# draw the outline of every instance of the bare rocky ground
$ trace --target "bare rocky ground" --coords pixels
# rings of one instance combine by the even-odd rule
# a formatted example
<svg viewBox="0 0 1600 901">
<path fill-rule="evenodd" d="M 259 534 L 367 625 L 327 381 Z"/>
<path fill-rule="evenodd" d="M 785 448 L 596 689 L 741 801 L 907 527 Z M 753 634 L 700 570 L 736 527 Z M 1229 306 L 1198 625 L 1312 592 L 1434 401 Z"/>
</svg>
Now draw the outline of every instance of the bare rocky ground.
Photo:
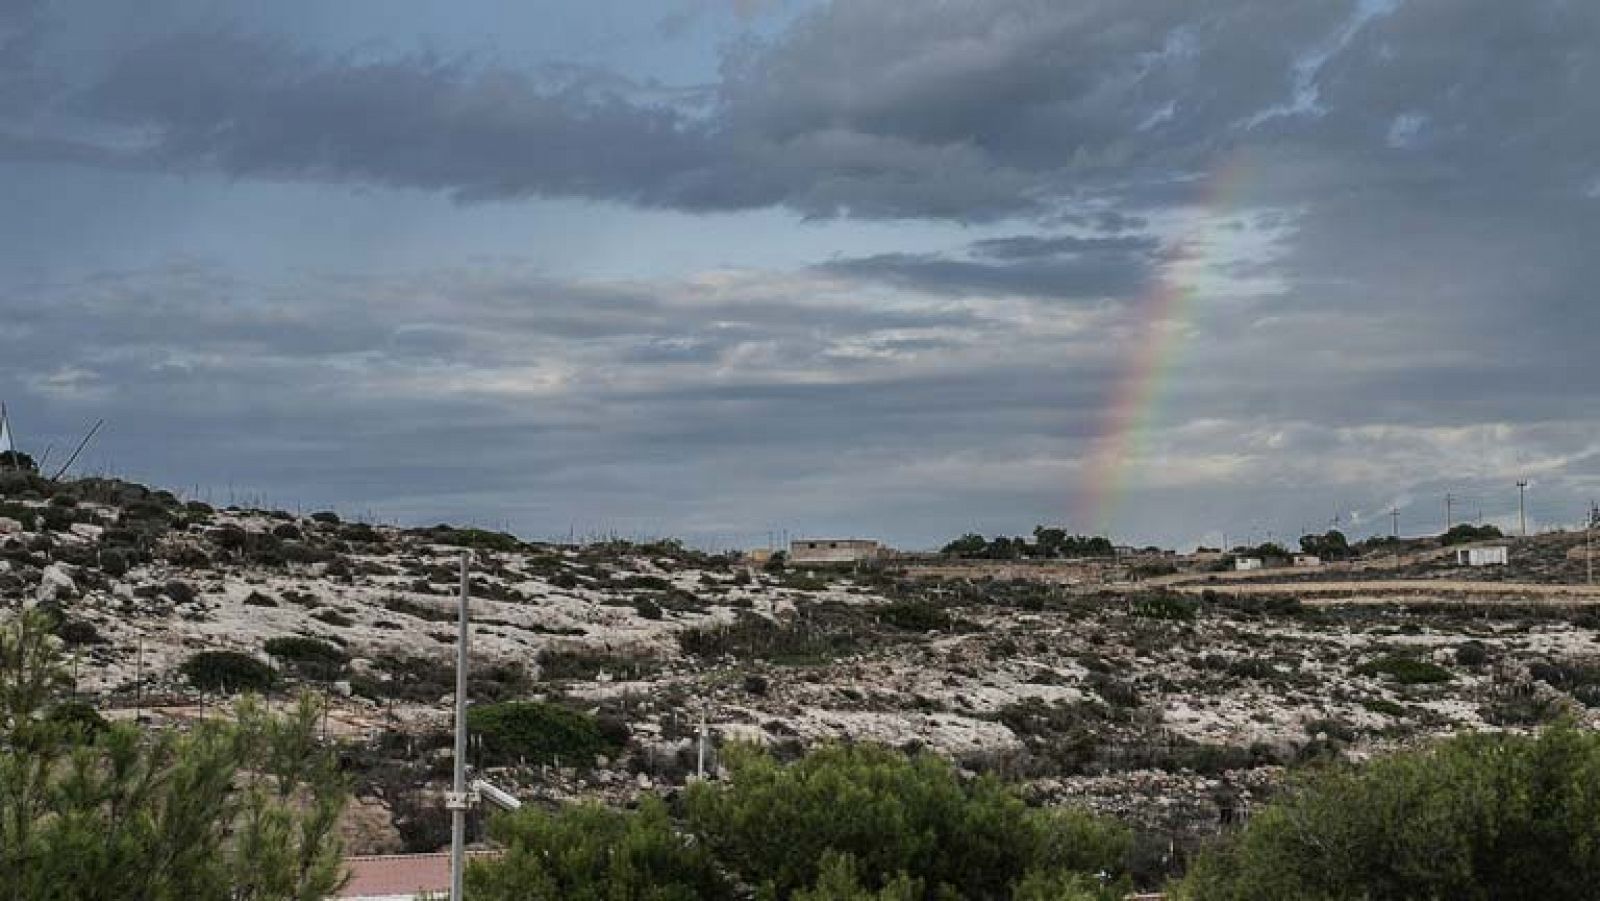
<svg viewBox="0 0 1600 901">
<path fill-rule="evenodd" d="M 1137 824 L 1153 870 L 1255 808 L 1298 768 L 1369 754 L 1463 729 L 1528 728 L 1565 713 L 1592 721 L 1589 704 L 1600 704 L 1600 613 L 1559 605 L 1494 605 L 1304 604 L 1290 591 L 1247 594 L 1191 581 L 1184 592 L 1125 581 L 966 577 L 953 565 L 926 579 L 889 569 L 858 572 L 769 572 L 670 543 L 551 546 L 475 530 L 386 528 L 264 511 L 218 510 L 125 483 L 91 479 L 59 486 L 16 477 L 0 480 L 0 596 L 6 606 L 41 605 L 58 616 L 59 632 L 77 657 L 77 691 L 112 716 L 176 723 L 214 713 L 222 696 L 197 693 L 182 668 L 198 652 L 232 649 L 278 669 L 278 698 L 305 687 L 331 698 L 328 732 L 344 740 L 360 797 L 349 818 L 356 851 L 432 850 L 447 834 L 438 794 L 447 779 L 454 598 L 462 553 L 471 557 L 475 702 L 541 697 L 591 713 L 625 748 L 614 758 L 497 770 L 493 777 L 531 798 L 596 797 L 623 804 L 642 792 L 672 792 L 692 776 L 701 721 L 713 751 L 731 740 L 760 742 L 788 755 L 824 740 L 870 741 L 943 753 L 967 770 L 1016 780 L 1040 803 L 1084 803 Z M 1461 571 L 1441 557 L 1416 559 L 1386 578 L 1552 581 L 1571 574 L 1573 536 L 1549 536 L 1518 546 L 1524 572 Z M 265 652 L 268 641 L 293 636 L 320 639 L 341 650 L 335 667 L 319 671 Z"/>
</svg>

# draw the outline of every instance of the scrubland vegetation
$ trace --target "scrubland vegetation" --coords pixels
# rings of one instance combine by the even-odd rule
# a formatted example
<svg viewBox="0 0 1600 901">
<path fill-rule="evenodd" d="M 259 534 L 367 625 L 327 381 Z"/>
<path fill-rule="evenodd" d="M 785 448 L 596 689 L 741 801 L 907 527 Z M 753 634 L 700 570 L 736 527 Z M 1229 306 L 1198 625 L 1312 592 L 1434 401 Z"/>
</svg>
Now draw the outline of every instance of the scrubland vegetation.
<svg viewBox="0 0 1600 901">
<path fill-rule="evenodd" d="M 486 898 L 1093 898 L 1167 886 L 1187 897 L 1515 897 L 1484 849 L 1514 856 L 1516 836 L 1535 829 L 1547 897 L 1571 897 L 1555 878 L 1584 863 L 1584 838 L 1482 813 L 1500 796 L 1454 795 L 1467 776 L 1439 783 L 1421 775 L 1543 752 L 1531 737 L 1448 737 L 1495 728 L 1540 733 L 1567 750 L 1523 768 L 1530 778 L 1588 766 L 1593 709 L 1600 704 L 1600 620 L 1589 609 L 1530 603 L 1321 606 L 1293 593 L 1235 594 L 1221 581 L 1176 591 L 1129 562 L 1115 583 L 1064 584 L 987 576 L 922 578 L 912 571 L 756 567 L 668 542 L 552 545 L 459 528 L 404 529 L 272 511 L 217 509 L 129 483 L 101 480 L 58 483 L 0 475 L 0 517 L 19 524 L 0 536 L 0 598 L 34 611 L 34 639 L 66 655 L 31 719 L 64 735 L 49 765 L 64 787 L 79 755 L 105 769 L 115 746 L 177 779 L 190 744 L 224 727 L 220 708 L 257 694 L 282 707 L 305 691 L 327 700 L 309 746 L 339 755 L 345 779 L 331 789 L 367 819 L 347 836 L 354 850 L 436 850 L 449 834 L 439 793 L 449 777 L 449 709 L 460 554 L 470 555 L 475 663 L 468 680 L 475 741 L 469 761 L 529 800 L 529 811 L 486 828 L 513 853 L 473 876 Z M 1439 873 L 1411 863 L 1396 876 L 1363 849 L 1402 841 L 1339 807 L 1413 807 L 1473 838 Z M 1570 540 L 1555 536 L 1518 546 L 1515 557 L 1535 579 L 1571 576 Z M 237 862 L 240 807 L 217 808 L 215 854 Z M 1568 789 L 1503 783 L 1509 815 L 1524 796 L 1552 811 Z M 1449 556 L 1411 559 L 1399 570 L 1415 578 L 1462 577 Z M 34 752 L 31 726 L 4 739 L 12 773 Z M 1330 558 L 1368 552 L 1331 534 L 1307 537 Z M 274 816 L 310 816 L 307 776 Z M 700 720 L 706 721 L 709 782 L 694 782 Z M 1346 895 L 1307 874 L 1332 868 L 1360 892 Z M 253 712 L 226 729 L 257 736 L 271 719 Z M 37 835 L 51 830 L 60 807 L 32 807 Z M 86 830 L 124 828 L 75 815 Z"/>
</svg>

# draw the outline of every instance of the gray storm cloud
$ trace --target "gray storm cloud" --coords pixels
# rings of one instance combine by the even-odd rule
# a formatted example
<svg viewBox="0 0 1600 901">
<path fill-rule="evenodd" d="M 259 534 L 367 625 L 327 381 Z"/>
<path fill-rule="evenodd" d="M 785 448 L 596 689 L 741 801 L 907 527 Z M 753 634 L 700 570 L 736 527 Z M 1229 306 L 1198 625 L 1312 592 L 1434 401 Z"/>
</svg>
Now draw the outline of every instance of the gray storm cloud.
<svg viewBox="0 0 1600 901">
<path fill-rule="evenodd" d="M 574 518 L 728 537 L 782 520 L 924 542 L 974 526 L 1016 531 L 1063 516 L 1102 409 L 1146 337 L 1139 304 L 1152 285 L 1179 281 L 1192 301 L 1121 530 L 1181 542 L 1214 528 L 1214 518 L 1315 520 L 1305 509 L 1364 509 L 1456 485 L 1497 498 L 1512 475 L 1535 470 L 1552 510 L 1576 509 L 1600 484 L 1592 452 L 1600 161 L 1600 6 L 1565 2 L 1347 3 L 1271 1 L 820 3 L 772 34 L 727 42 L 714 83 L 662 87 L 618 70 L 497 63 L 435 52 L 335 53 L 285 36 L 183 21 L 83 59 L 70 56 L 73 10 L 0 2 L 0 186 L 38 166 L 365 191 L 438 193 L 468 204 L 521 204 L 556 198 L 706 217 L 775 209 L 820 229 L 866 221 L 907 228 L 904 248 L 857 253 L 845 239 L 831 259 L 712 278 L 534 275 L 511 267 L 317 279 L 239 274 L 216 260 L 41 279 L 0 272 L 0 376 L 35 401 L 48 428 L 114 410 L 125 460 L 174 480 L 248 478 L 279 490 L 424 517 L 479 516 L 553 529 Z M 920 238 L 928 223 L 972 225 L 969 239 Z M 1209 245 L 1186 262 L 1173 252 L 1198 233 Z M 1231 173 L 1227 197 L 1206 193 L 1220 169 Z"/>
</svg>

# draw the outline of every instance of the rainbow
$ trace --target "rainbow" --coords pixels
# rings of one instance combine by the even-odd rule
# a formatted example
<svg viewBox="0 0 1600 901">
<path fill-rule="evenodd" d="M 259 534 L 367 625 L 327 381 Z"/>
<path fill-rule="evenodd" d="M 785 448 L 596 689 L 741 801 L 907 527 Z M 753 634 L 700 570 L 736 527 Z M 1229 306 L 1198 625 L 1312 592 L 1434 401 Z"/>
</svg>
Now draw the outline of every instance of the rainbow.
<svg viewBox="0 0 1600 901">
<path fill-rule="evenodd" d="M 1211 250 L 1217 211 L 1229 208 L 1236 198 L 1245 166 L 1236 153 L 1205 177 L 1197 223 L 1168 248 L 1147 290 L 1129 306 L 1130 321 L 1137 338 L 1136 350 L 1118 379 L 1101 416 L 1081 478 L 1074 510 L 1074 524 L 1091 527 L 1096 534 L 1109 534 L 1114 515 L 1134 471 L 1141 460 L 1160 413 L 1164 390 L 1179 359 L 1183 335 L 1192 315 L 1197 286 L 1185 270 L 1194 271 L 1193 262 Z"/>
</svg>

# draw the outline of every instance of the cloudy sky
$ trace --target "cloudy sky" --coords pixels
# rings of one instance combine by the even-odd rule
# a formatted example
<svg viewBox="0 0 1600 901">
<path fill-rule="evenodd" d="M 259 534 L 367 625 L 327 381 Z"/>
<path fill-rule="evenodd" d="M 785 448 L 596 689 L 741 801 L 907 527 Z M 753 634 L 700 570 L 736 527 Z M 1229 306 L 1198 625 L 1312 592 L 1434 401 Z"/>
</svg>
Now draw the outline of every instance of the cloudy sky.
<svg viewBox="0 0 1600 901">
<path fill-rule="evenodd" d="M 81 464 L 223 502 L 255 500 L 404 522 L 466 521 L 530 535 L 677 535 L 715 546 L 766 544 L 768 533 L 874 535 L 916 548 L 967 530 L 1025 532 L 1041 521 L 1168 545 L 1289 536 L 1335 520 L 1354 534 L 1388 530 L 1391 506 L 1408 534 L 1438 529 L 1450 491 L 1459 517 L 1511 522 L 1522 477 L 1536 526 L 1572 522 L 1600 491 L 1600 278 L 1600 4 L 1576 0 L 766 0 L 278 0 L 274 2 L 0 0 L 0 388 L 25 449 L 57 458 L 98 417 L 109 423 Z"/>
</svg>

